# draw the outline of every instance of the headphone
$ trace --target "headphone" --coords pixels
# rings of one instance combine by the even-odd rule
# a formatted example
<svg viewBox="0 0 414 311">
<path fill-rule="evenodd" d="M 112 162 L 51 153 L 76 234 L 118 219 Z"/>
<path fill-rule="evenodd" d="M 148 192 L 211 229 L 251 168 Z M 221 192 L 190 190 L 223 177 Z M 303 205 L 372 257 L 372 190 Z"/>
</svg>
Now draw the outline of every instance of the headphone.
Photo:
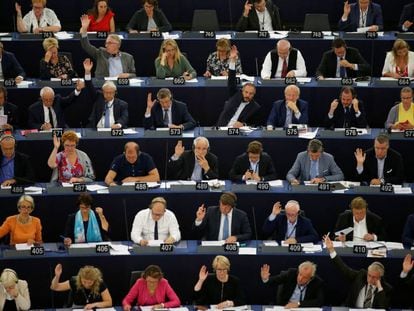
<svg viewBox="0 0 414 311">
<path fill-rule="evenodd" d="M 15 279 L 15 283 L 17 284 L 19 280 L 18 276 L 15 270 L 8 268 L 6 268 L 2 271 L 1 276 L 3 276 L 5 274 L 11 274 Z M 3 282 L 4 281 L 3 278 L 0 278 L 0 282 Z"/>
<path fill-rule="evenodd" d="M 7 131 L 5 132 L 4 133 L 4 134 L 0 136 L 0 143 L 7 139 L 12 139 L 14 142 L 16 146 L 17 144 L 16 138 L 10 133 L 12 132 Z"/>
</svg>

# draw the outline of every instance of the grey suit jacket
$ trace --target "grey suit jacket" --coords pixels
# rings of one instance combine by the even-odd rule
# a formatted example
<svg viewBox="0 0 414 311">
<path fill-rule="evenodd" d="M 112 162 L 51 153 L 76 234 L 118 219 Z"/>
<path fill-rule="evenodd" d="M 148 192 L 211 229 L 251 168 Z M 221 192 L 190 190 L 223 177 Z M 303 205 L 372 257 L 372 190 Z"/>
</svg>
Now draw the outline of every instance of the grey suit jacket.
<svg viewBox="0 0 414 311">
<path fill-rule="evenodd" d="M 90 44 L 88 37 L 86 35 L 85 37 L 81 36 L 81 45 L 85 52 L 91 56 L 96 62 L 95 78 L 99 78 L 108 77 L 109 75 L 109 63 L 108 59 L 112 56 L 105 49 L 104 47 L 97 48 Z M 120 52 L 121 61 L 122 65 L 123 73 L 128 73 L 130 77 L 135 77 L 136 75 L 135 65 L 133 56 L 131 54 L 124 52 Z"/>
<path fill-rule="evenodd" d="M 299 153 L 292 167 L 287 174 L 286 179 L 290 182 L 295 179 L 297 179 L 302 182 L 305 181 L 310 180 L 310 173 L 311 161 L 307 151 L 304 151 Z M 322 152 L 322 153 L 319 159 L 319 177 L 324 177 L 328 181 L 339 181 L 345 179 L 342 171 L 336 163 L 333 156 L 326 152 Z"/>
</svg>

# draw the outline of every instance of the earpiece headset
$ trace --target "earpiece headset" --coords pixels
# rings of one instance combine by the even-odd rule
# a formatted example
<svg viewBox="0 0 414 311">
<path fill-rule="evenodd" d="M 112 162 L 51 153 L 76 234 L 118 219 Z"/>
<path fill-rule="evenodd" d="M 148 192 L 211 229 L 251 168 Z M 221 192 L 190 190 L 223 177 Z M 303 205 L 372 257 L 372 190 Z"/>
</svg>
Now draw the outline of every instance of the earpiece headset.
<svg viewBox="0 0 414 311">
<path fill-rule="evenodd" d="M 14 140 L 16 146 L 17 144 L 17 142 L 14 136 L 6 132 L 6 133 L 0 136 L 0 143 L 4 141 L 2 140 L 10 139 Z"/>
<path fill-rule="evenodd" d="M 16 284 L 17 284 L 19 280 L 18 276 L 15 270 L 8 268 L 6 268 L 2 271 L 1 276 L 3 276 L 3 274 L 7 273 L 11 274 L 15 277 L 16 281 L 15 280 Z M 0 280 L 0 282 L 3 282 L 4 281 L 1 277 Z"/>
</svg>

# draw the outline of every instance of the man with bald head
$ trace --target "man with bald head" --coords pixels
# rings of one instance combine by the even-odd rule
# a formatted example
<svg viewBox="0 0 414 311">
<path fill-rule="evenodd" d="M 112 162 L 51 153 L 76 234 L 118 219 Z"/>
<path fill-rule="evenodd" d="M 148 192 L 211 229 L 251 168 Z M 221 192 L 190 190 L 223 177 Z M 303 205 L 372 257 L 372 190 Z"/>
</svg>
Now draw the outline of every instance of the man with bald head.
<svg viewBox="0 0 414 311">
<path fill-rule="evenodd" d="M 283 271 L 279 274 L 275 276 L 270 276 L 270 267 L 268 264 L 264 264 L 261 268 L 261 276 L 262 282 L 269 286 L 279 287 L 280 291 L 278 290 L 276 305 L 281 305 L 285 307 L 285 309 L 296 308 L 317 307 L 321 308 L 324 304 L 324 297 L 323 282 L 321 278 L 316 275 L 316 264 L 310 261 L 304 261 L 296 268 L 290 268 L 286 271 Z"/>
<path fill-rule="evenodd" d="M 316 243 L 320 240 L 318 234 L 309 219 L 300 214 L 300 206 L 298 201 L 290 200 L 285 204 L 285 210 L 282 210 L 282 206 L 280 202 L 276 202 L 273 206 L 272 212 L 266 219 L 262 229 L 263 231 L 263 238 L 267 239 L 269 237 L 280 243 L 290 244 L 311 242 Z"/>
<path fill-rule="evenodd" d="M 236 26 L 236 30 L 239 31 L 253 30 L 262 31 L 268 31 L 281 30 L 282 28 L 279 12 L 279 8 L 274 4 L 272 0 L 246 0 L 244 6 L 243 13 L 238 22 Z"/>
<path fill-rule="evenodd" d="M 293 77 L 307 77 L 307 72 L 305 62 L 303 57 L 300 51 L 292 47 L 289 41 L 285 39 L 282 39 L 277 42 L 276 49 L 272 50 L 267 54 L 263 63 L 262 68 L 261 75 L 262 79 L 280 78 Z"/>
<path fill-rule="evenodd" d="M 124 151 L 122 154 L 115 157 L 105 178 L 105 183 L 110 186 L 116 186 L 118 181 L 124 183 L 129 182 L 159 182 L 160 178 L 158 170 L 156 167 L 152 158 L 149 154 L 141 151 L 139 145 L 135 142 L 127 142 L 124 147 Z"/>
</svg>

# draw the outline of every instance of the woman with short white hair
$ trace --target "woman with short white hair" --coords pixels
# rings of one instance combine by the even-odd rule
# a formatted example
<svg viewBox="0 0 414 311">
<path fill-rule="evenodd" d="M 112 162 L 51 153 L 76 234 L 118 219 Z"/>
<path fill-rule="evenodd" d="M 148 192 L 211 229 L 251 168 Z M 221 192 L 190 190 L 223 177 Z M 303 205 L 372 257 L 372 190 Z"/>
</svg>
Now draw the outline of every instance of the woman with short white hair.
<svg viewBox="0 0 414 311">
<path fill-rule="evenodd" d="M 2 271 L 0 278 L 0 310 L 4 311 L 15 310 L 19 311 L 22 310 L 29 310 L 31 305 L 31 304 L 27 281 L 18 279 L 17 272 L 11 269 L 7 268 Z"/>
</svg>

